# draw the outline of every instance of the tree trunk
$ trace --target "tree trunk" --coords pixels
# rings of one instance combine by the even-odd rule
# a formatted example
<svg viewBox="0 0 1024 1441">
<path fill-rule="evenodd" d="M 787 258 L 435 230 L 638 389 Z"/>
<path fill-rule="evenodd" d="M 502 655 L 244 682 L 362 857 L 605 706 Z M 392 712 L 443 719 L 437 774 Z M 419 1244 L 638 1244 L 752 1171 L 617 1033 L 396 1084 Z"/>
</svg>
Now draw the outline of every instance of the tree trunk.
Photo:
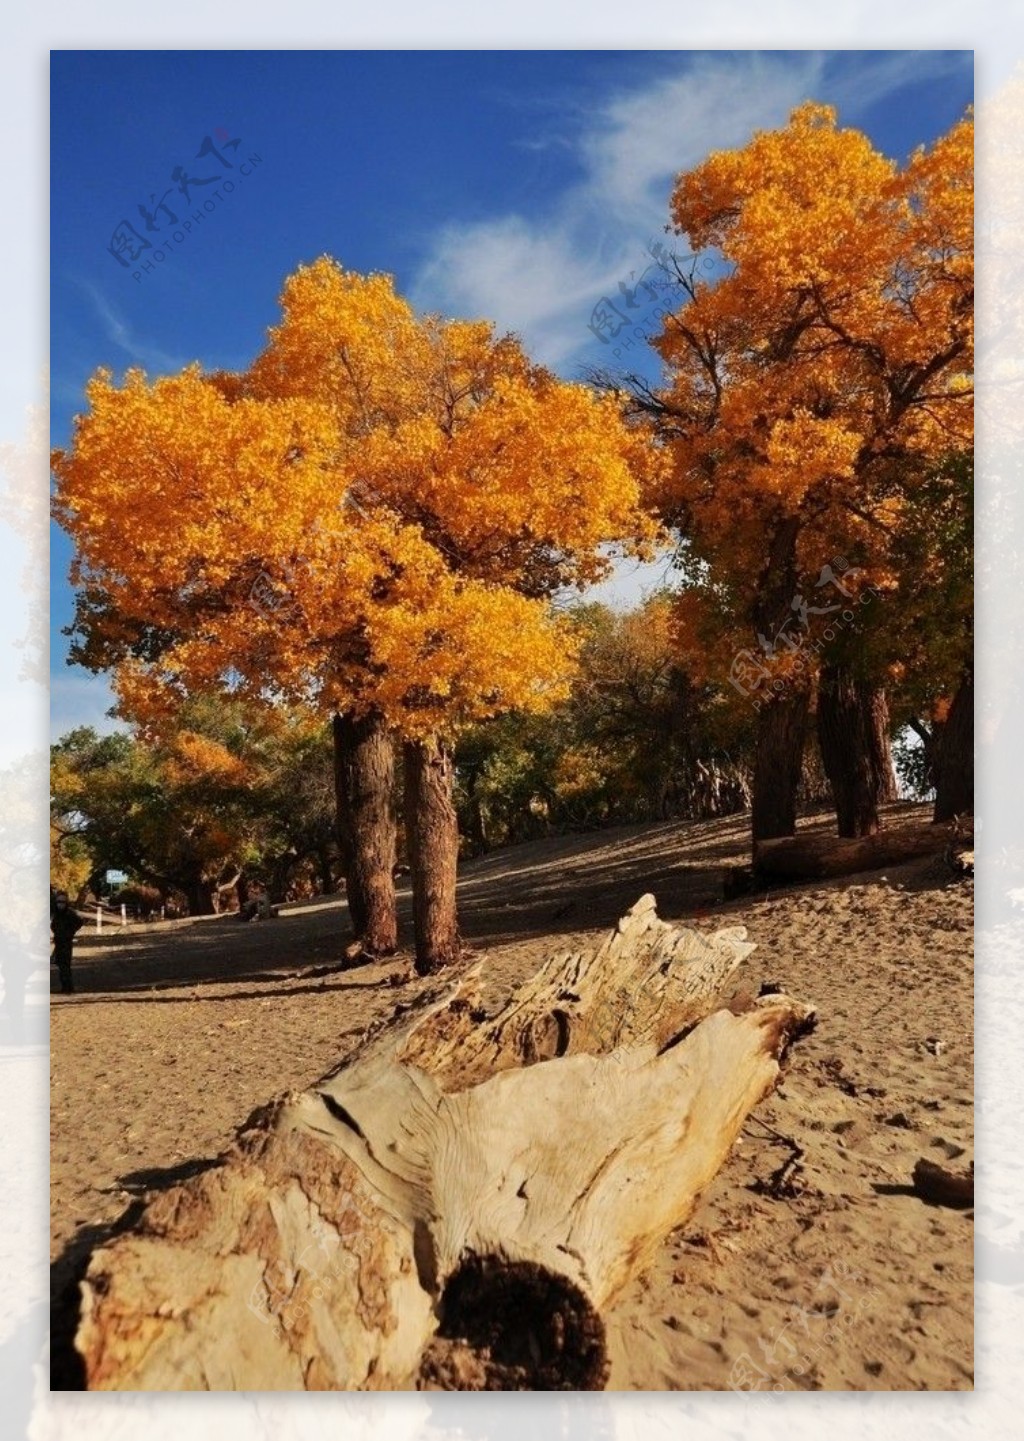
<svg viewBox="0 0 1024 1441">
<path fill-rule="evenodd" d="M 322 894 L 326 895 L 334 893 L 335 885 L 330 852 L 326 846 L 320 846 L 316 852 L 316 862 L 320 885 Z"/>
<path fill-rule="evenodd" d="M 369 1038 L 355 1057 L 311 1091 L 285 1097 L 254 1115 L 220 1163 L 157 1195 L 129 1229 L 92 1253 L 83 1287 L 76 1341 L 88 1389 L 130 1390 L 601 1389 L 609 1372 L 604 1312 L 651 1260 L 666 1234 L 686 1221 L 727 1156 L 749 1112 L 774 1088 L 787 1044 L 813 1023 L 813 1010 L 779 993 L 717 1009 L 719 997 L 751 947 L 740 928 L 705 936 L 663 924 L 646 895 L 595 951 L 555 956 L 489 1022 L 481 1023 L 479 965 L 461 983 L 418 996 L 414 1019 Z"/>
<path fill-rule="evenodd" d="M 405 823 L 412 882 L 417 973 L 428 975 L 457 960 L 460 952 L 456 900 L 456 878 L 458 851 L 458 823 L 453 797 L 454 767 L 451 753 L 441 740 L 432 737 L 428 740 L 405 743 Z"/>
<path fill-rule="evenodd" d="M 346 884 L 346 893 L 353 933 L 368 955 L 392 955 L 397 947 L 397 909 L 393 875 L 396 841 L 396 826 L 392 801 L 394 762 L 393 746 L 383 718 L 373 714 L 361 719 L 336 714 L 333 721 L 335 783 L 338 815 L 338 833 Z"/>
<path fill-rule="evenodd" d="M 217 882 L 214 888 L 214 906 L 216 913 L 220 914 L 227 904 L 230 893 L 234 892 L 237 896 L 237 889 L 242 879 L 243 872 L 240 868 L 230 879 Z"/>
<path fill-rule="evenodd" d="M 908 721 L 908 727 L 919 737 L 924 757 L 924 779 L 926 788 L 936 790 L 938 777 L 938 757 L 941 746 L 942 723 L 932 720 L 927 726 L 919 717 L 911 717 Z"/>
<path fill-rule="evenodd" d="M 796 793 L 800 779 L 810 695 L 805 680 L 790 678 L 781 692 L 775 694 L 769 687 L 758 691 L 758 712 L 752 799 L 752 833 L 754 842 L 766 838 L 794 834 L 796 822 Z M 797 589 L 796 548 L 800 520 L 790 516 L 777 523 L 772 535 L 767 565 L 759 580 L 753 618 L 758 635 L 773 643 L 783 628 L 782 619 L 790 615 L 791 603 Z"/>
<path fill-rule="evenodd" d="M 938 757 L 938 772 L 934 816 L 935 822 L 946 822 L 958 815 L 974 814 L 974 708 L 973 663 L 966 668 L 943 728 Z"/>
<path fill-rule="evenodd" d="M 189 915 L 212 915 L 216 913 L 215 899 L 216 883 L 202 878 L 190 880 L 183 888 Z"/>
<path fill-rule="evenodd" d="M 478 791 L 480 771 L 474 767 L 469 767 L 466 773 L 465 787 L 469 808 L 470 837 L 472 842 L 474 855 L 488 854 L 490 848 L 485 815 Z"/>
<path fill-rule="evenodd" d="M 943 853 L 949 839 L 948 830 L 931 822 L 916 822 L 856 838 L 842 838 L 818 833 L 804 834 L 758 842 L 754 849 L 754 871 L 760 877 L 790 882 L 839 876 L 897 864 L 920 856 Z"/>
<path fill-rule="evenodd" d="M 762 700 L 758 713 L 752 800 L 752 829 L 754 842 L 774 837 L 793 835 L 796 827 L 796 796 L 801 773 L 809 706 L 808 688 L 792 686 L 775 698 Z"/>
<path fill-rule="evenodd" d="M 268 889 L 271 902 L 277 904 L 285 901 L 292 874 L 298 858 L 293 849 L 283 853 L 274 860 L 271 866 Z"/>
<path fill-rule="evenodd" d="M 848 666 L 840 663 L 824 666 L 819 683 L 817 710 L 817 732 L 824 767 L 831 787 L 840 838 L 873 835 L 880 827 L 879 807 L 897 798 L 890 743 L 888 705 L 884 689 L 857 677 Z"/>
</svg>

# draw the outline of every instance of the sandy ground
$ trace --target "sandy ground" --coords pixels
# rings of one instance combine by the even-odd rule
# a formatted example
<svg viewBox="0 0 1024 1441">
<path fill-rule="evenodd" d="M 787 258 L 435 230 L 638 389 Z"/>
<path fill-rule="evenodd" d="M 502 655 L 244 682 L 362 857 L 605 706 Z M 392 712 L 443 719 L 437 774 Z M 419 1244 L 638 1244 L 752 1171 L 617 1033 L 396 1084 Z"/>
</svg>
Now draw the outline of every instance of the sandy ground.
<svg viewBox="0 0 1024 1441">
<path fill-rule="evenodd" d="M 738 973 L 737 990 L 770 981 L 819 1007 L 819 1028 L 796 1048 L 784 1085 L 750 1118 L 735 1149 L 689 1222 L 666 1239 L 653 1270 L 633 1284 L 609 1316 L 613 1390 L 762 1388 L 879 1390 L 968 1389 L 973 1385 L 973 1214 L 925 1204 L 909 1188 L 912 1165 L 921 1155 L 962 1168 L 972 1159 L 972 887 L 949 881 L 940 862 L 926 861 L 842 881 L 718 903 L 722 865 L 745 860 L 748 822 L 740 818 L 697 825 L 669 823 L 530 844 L 465 865 L 460 884 L 463 932 L 476 954 L 486 954 L 487 1002 L 499 1002 L 553 951 L 590 944 L 646 890 L 656 894 L 661 915 L 706 929 L 745 923 L 758 948 Z M 369 1026 L 418 992 L 407 954 L 378 967 L 338 971 L 346 917 L 334 901 L 288 908 L 277 921 L 244 926 L 226 917 L 101 938 L 82 931 L 76 959 L 77 995 L 51 997 L 53 1291 L 60 1296 L 84 1253 L 147 1187 L 188 1175 L 197 1160 L 216 1156 L 252 1109 L 282 1090 L 308 1086 L 339 1062 Z M 776 1194 L 770 1180 L 791 1153 L 786 1136 L 802 1151 L 794 1194 Z"/>
</svg>

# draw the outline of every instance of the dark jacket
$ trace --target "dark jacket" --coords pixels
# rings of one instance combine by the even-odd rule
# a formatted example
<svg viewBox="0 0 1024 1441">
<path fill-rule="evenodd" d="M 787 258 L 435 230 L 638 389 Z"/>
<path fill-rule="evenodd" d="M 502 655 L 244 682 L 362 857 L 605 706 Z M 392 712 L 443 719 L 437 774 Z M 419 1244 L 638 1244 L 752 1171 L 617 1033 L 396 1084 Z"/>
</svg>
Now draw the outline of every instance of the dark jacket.
<svg viewBox="0 0 1024 1441">
<path fill-rule="evenodd" d="M 63 950 L 70 950 L 75 935 L 84 923 L 83 919 L 69 906 L 63 909 L 55 909 L 51 918 L 51 929 L 54 939 L 55 948 Z"/>
</svg>

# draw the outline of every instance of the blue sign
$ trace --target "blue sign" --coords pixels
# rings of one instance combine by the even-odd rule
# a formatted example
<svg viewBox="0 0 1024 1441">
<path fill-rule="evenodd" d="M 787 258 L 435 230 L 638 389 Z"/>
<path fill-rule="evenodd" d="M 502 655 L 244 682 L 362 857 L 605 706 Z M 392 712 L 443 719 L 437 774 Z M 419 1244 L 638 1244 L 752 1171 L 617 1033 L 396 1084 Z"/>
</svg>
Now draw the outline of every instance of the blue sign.
<svg viewBox="0 0 1024 1441">
<path fill-rule="evenodd" d="M 105 878 L 108 885 L 121 885 L 127 882 L 128 876 L 126 872 L 115 869 L 107 869 Z"/>
</svg>

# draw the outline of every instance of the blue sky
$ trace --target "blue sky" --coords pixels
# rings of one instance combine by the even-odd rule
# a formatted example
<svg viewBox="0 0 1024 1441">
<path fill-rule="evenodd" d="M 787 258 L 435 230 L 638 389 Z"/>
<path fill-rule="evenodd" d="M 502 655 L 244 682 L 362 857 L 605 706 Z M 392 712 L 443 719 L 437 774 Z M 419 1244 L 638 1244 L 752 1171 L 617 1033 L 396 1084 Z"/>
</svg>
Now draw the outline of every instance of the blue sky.
<svg viewBox="0 0 1024 1441">
<path fill-rule="evenodd" d="M 392 272 L 402 291 L 425 309 L 489 318 L 521 334 L 534 355 L 571 378 L 586 364 L 635 363 L 640 348 L 621 350 L 629 332 L 603 340 L 588 327 L 598 300 L 635 281 L 650 261 L 645 248 L 662 235 L 673 177 L 714 149 L 743 144 L 755 129 L 782 125 L 793 106 L 810 97 L 837 105 L 841 121 L 865 129 L 879 148 L 898 159 L 947 130 L 974 97 L 971 52 L 172 51 L 54 52 L 51 73 L 51 418 L 54 445 L 65 444 L 88 377 L 100 364 L 119 372 L 133 363 L 157 374 L 196 359 L 211 367 L 243 368 L 260 349 L 285 274 L 326 251 L 351 268 Z M 65 664 L 72 595 L 66 578 L 72 548 L 57 528 L 52 541 L 52 718 L 55 734 L 74 724 L 101 724 L 110 697 L 104 681 Z M 607 595 L 620 600 L 636 597 L 657 572 L 625 570 Z M 113 234 L 123 220 L 135 227 L 130 249 L 111 254 Z M 191 182 L 187 204 L 172 173 L 179 165 Z M 642 307 L 628 318 L 642 331 L 655 328 Z"/>
</svg>

